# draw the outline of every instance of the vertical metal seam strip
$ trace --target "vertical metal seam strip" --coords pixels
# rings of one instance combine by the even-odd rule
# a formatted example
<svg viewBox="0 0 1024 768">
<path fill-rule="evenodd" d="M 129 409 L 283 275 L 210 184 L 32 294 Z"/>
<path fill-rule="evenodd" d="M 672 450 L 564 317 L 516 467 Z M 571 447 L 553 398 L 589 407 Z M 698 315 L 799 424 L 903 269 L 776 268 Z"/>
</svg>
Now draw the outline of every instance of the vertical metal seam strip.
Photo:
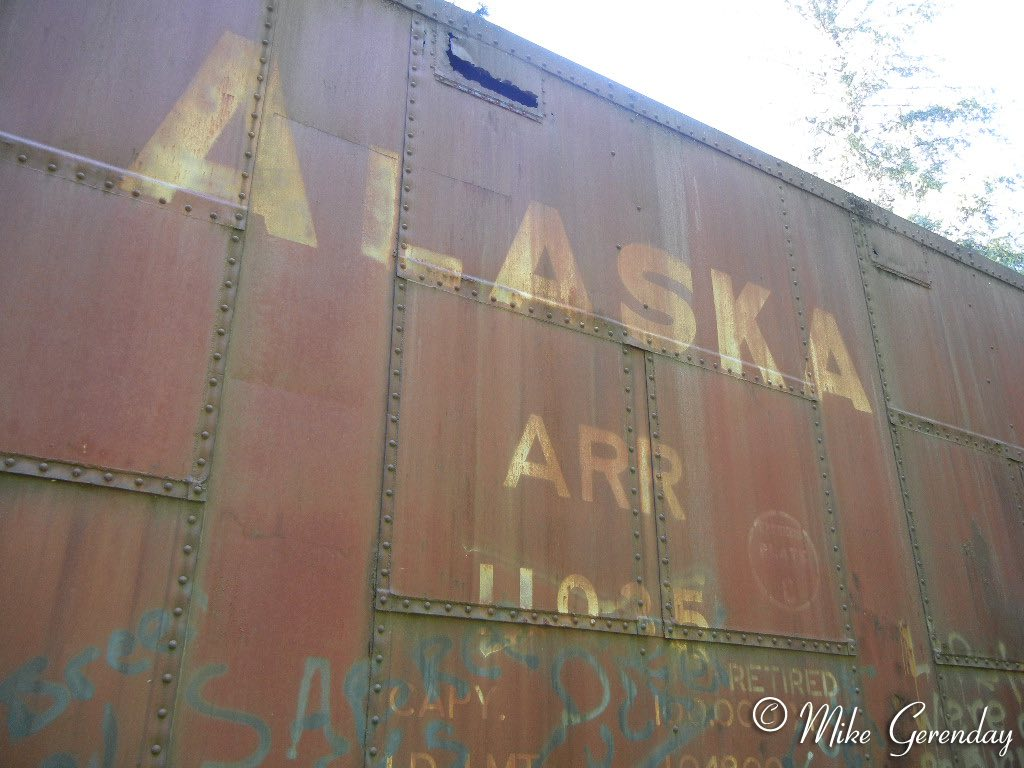
<svg viewBox="0 0 1024 768">
<path fill-rule="evenodd" d="M 378 623 L 377 597 L 384 606 L 388 600 L 393 552 L 391 545 L 394 521 L 399 431 L 403 340 L 406 334 L 407 280 L 397 275 L 397 260 L 393 281 L 389 364 L 387 370 L 384 444 L 382 452 L 382 473 L 377 542 L 371 588 L 369 597 L 371 621 L 368 648 L 367 695 L 362 741 L 363 765 L 370 764 L 380 751 L 379 736 L 386 714 L 383 670 L 389 667 L 386 627 L 384 623 Z M 412 147 L 415 97 L 413 90 L 415 86 L 425 28 L 419 17 L 414 15 L 411 24 L 408 59 L 406 103 L 402 152 L 400 158 L 400 176 L 397 243 L 404 248 L 407 244 L 403 235 L 408 226 L 407 212 L 411 203 Z M 382 759 L 386 762 L 390 756 L 385 754 Z M 397 258 L 397 247 L 393 255 Z"/>
<path fill-rule="evenodd" d="M 648 419 L 649 439 L 648 463 L 650 472 L 652 496 L 652 510 L 656 540 L 655 548 L 658 579 L 658 591 L 662 630 L 661 637 L 672 638 L 675 621 L 671 591 L 670 568 L 661 466 L 660 431 L 658 425 L 656 381 L 654 356 L 649 352 L 641 351 L 644 362 L 644 377 Z"/>
<path fill-rule="evenodd" d="M 240 265 L 238 256 L 231 254 L 227 260 L 223 280 L 219 288 L 215 327 L 210 344 L 210 358 L 207 374 L 209 397 L 205 398 L 199 416 L 191 465 L 186 479 L 194 481 L 193 493 L 205 499 L 205 484 L 210 476 L 209 463 L 212 457 L 226 368 L 226 356 L 232 319 L 234 314 Z M 263 35 L 260 44 L 249 118 L 252 122 L 247 133 L 247 143 L 243 153 L 243 169 L 240 173 L 238 198 L 240 203 L 248 206 L 249 193 L 255 162 L 257 148 L 264 122 L 262 118 L 269 78 L 275 7 L 273 2 L 268 2 L 263 17 Z M 232 244 L 241 244 L 241 235 L 235 231 L 230 238 Z M 245 214 L 239 212 L 234 215 L 238 223 L 243 221 Z M 210 213 L 210 219 L 217 221 L 217 213 Z"/>
<path fill-rule="evenodd" d="M 841 612 L 840 618 L 847 635 L 847 647 L 852 653 L 856 653 L 857 645 L 850 613 L 851 596 L 848 587 L 847 575 L 837 520 L 840 516 L 832 482 L 832 473 L 822 420 L 824 396 L 813 376 L 813 366 L 810 366 L 810 333 L 805 305 L 799 283 L 797 263 L 787 201 L 785 184 L 781 181 L 777 183 L 786 257 L 791 278 L 788 284 L 793 309 L 799 326 L 801 342 L 804 353 L 804 378 L 809 381 L 812 393 L 817 393 L 817 400 L 810 404 L 815 443 L 813 447 L 818 460 L 817 470 L 823 495 L 825 517 L 823 522 L 827 526 L 832 550 L 832 557 Z M 863 685 L 861 680 L 859 658 L 855 657 L 850 669 L 854 683 L 853 701 L 865 711 Z M 866 761 L 871 762 L 871 748 L 865 744 L 863 754 Z"/>
<path fill-rule="evenodd" d="M 175 710 L 183 690 L 180 682 L 185 656 L 199 548 L 202 540 L 203 518 L 197 509 L 188 514 L 183 532 L 175 546 L 181 549 L 172 556 L 170 589 L 174 629 L 173 638 L 168 641 L 166 663 L 156 665 L 160 681 L 159 705 L 155 711 L 156 725 L 146 728 L 146 739 L 155 765 L 167 765 L 166 747 L 171 744 Z M 243 231 L 230 234 L 223 280 L 218 293 L 217 320 L 212 338 L 206 390 L 210 393 L 202 406 L 199 431 L 196 437 L 192 469 L 198 468 L 192 489 L 194 495 L 206 502 L 205 481 L 209 478 L 215 431 L 226 377 L 226 359 L 244 248 Z M 252 100 L 251 125 L 240 182 L 239 201 L 247 201 L 262 123 L 261 118 L 267 84 L 275 14 L 275 2 L 268 2 L 263 13 L 264 36 L 261 41 Z M 237 212 L 235 217 L 240 223 L 246 216 Z"/>
<path fill-rule="evenodd" d="M 945 693 L 945 676 L 936 663 L 940 649 L 937 645 L 934 623 L 930 610 L 926 579 L 920 558 L 912 505 L 903 466 L 903 459 L 898 427 L 890 417 L 890 437 L 903 506 L 911 544 L 911 552 L 926 626 L 925 630 L 933 652 L 930 661 L 935 672 L 938 697 L 938 706 L 948 727 L 952 727 L 952 720 L 946 706 L 948 702 Z M 892 401 L 884 363 L 878 325 L 875 315 L 868 278 L 868 260 L 865 255 L 869 249 L 866 232 L 862 219 L 853 213 L 850 218 L 871 333 L 877 368 L 886 410 L 889 417 L 893 415 L 890 406 Z M 959 758 L 950 745 L 947 749 L 955 764 L 959 765 Z"/>
<path fill-rule="evenodd" d="M 629 499 L 630 513 L 628 530 L 631 542 L 633 578 L 637 586 L 635 603 L 632 607 L 637 617 L 636 626 L 636 634 L 645 634 L 648 628 L 645 617 L 649 614 L 651 606 L 642 597 L 644 586 L 644 551 L 642 515 L 642 502 L 646 480 L 644 469 L 640 464 L 642 457 L 639 447 L 635 409 L 636 397 L 643 392 L 635 392 L 634 381 L 635 356 L 630 346 L 622 344 L 622 355 L 624 418 L 623 426 L 625 442 L 627 448 L 630 494 Z"/>
</svg>

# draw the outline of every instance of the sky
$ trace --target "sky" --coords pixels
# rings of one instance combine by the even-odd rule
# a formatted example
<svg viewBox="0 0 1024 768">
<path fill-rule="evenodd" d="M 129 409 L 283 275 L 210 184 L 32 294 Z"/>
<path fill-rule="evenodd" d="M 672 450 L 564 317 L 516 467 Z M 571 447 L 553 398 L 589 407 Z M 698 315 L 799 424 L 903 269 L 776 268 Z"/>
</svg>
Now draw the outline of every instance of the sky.
<svg viewBox="0 0 1024 768">
<path fill-rule="evenodd" d="M 807 160 L 805 112 L 813 94 L 807 67 L 814 65 L 821 42 L 804 22 L 780 0 L 732 0 L 726 3 L 695 3 L 646 0 L 604 4 L 575 0 L 487 0 L 488 20 L 571 60 L 799 167 L 819 173 Z M 964 176 L 1024 171 L 1024 66 L 1018 61 L 1024 6 L 1004 0 L 938 0 L 939 13 L 929 24 L 921 26 L 907 43 L 950 86 L 992 89 L 999 108 L 994 126 L 1007 142 L 982 144 L 958 166 Z M 472 11 L 480 5 L 476 0 L 460 0 L 455 4 Z"/>
</svg>

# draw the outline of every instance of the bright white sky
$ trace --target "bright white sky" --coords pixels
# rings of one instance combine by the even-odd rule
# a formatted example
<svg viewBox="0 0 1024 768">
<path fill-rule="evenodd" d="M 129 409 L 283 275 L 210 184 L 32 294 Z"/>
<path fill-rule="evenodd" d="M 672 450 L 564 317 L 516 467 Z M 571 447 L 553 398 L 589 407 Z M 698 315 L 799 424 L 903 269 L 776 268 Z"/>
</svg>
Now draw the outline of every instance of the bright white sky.
<svg viewBox="0 0 1024 768">
<path fill-rule="evenodd" d="M 763 150 L 813 172 L 802 153 L 804 104 L 812 97 L 805 67 L 814 65 L 816 39 L 804 22 L 780 0 L 731 0 L 727 2 L 662 2 L 651 0 L 609 3 L 577 0 L 486 0 L 491 22 Z M 996 151 L 981 149 L 969 158 L 969 169 L 988 173 L 1024 170 L 1024 66 L 1020 59 L 1024 5 L 1010 0 L 939 0 L 941 11 L 912 41 L 917 53 L 951 85 L 993 88 L 1000 110 L 995 127 L 1009 140 Z M 476 0 L 458 0 L 457 5 L 472 11 L 480 5 Z"/>
</svg>

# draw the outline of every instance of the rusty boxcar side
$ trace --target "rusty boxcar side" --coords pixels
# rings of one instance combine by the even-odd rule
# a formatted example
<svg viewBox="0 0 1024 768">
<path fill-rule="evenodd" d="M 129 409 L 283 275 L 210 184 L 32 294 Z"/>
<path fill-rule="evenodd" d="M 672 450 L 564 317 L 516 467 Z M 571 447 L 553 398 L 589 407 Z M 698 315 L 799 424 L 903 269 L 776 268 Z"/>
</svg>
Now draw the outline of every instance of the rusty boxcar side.
<svg viewBox="0 0 1024 768">
<path fill-rule="evenodd" d="M 792 768 L 809 764 L 1024 765 L 1024 353 L 1024 279 L 746 145 L 437 0 L 236 0 L 150 4 L 129 0 L 11 2 L 0 5 L 0 307 L 0 714 L 0 763 L 19 767 L 365 765 L 405 768 L 609 765 L 693 768 Z M 803 705 L 837 707 L 864 739 L 801 741 Z M 1010 746 L 921 744 L 895 759 L 916 731 L 970 730 L 1009 732 Z M 754 704 L 768 696 L 789 707 L 789 721 L 774 732 L 755 726 Z"/>
</svg>

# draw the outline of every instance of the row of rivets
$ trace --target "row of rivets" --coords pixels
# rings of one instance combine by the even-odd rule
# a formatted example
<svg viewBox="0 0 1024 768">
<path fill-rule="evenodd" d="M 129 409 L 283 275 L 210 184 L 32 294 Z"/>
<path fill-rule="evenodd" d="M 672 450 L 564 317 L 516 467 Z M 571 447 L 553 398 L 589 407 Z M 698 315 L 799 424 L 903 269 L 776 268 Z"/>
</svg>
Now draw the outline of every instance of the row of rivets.
<svg viewBox="0 0 1024 768">
<path fill-rule="evenodd" d="M 203 496 L 205 492 L 204 481 L 208 477 L 218 413 L 222 394 L 229 334 L 235 304 L 243 245 L 241 235 L 232 233 L 228 245 L 223 278 L 218 293 L 218 308 L 207 375 L 207 391 L 200 414 L 200 423 L 194 451 L 194 475 L 197 479 L 193 486 L 193 495 Z M 161 674 L 164 691 L 156 711 L 158 732 L 150 747 L 150 753 L 155 757 L 160 757 L 169 738 L 175 695 L 173 684 L 180 671 L 183 656 L 176 651 L 184 640 L 187 616 L 183 619 L 191 595 L 201 529 L 200 516 L 196 513 L 187 515 L 176 578 L 177 590 L 172 592 L 174 603 L 171 613 L 175 618 L 175 635 L 167 644 L 166 671 Z M 249 144 L 244 153 L 247 162 L 243 164 L 240 201 L 246 201 L 252 167 L 259 114 L 259 103 L 263 94 L 270 55 L 270 37 L 273 26 L 274 4 L 266 4 L 263 27 L 266 31 L 260 50 L 251 116 L 253 126 L 249 133 Z M 233 217 L 239 227 L 245 218 L 243 213 L 237 211 Z M 210 220 L 217 222 L 220 215 L 211 211 Z"/>
<path fill-rule="evenodd" d="M 46 479 L 68 481 L 141 492 L 155 495 L 196 500 L 190 492 L 192 487 L 189 481 L 79 464 L 53 459 L 44 459 L 17 454 L 0 454 L 0 471 L 27 476 L 45 477 Z"/>
<path fill-rule="evenodd" d="M 960 445 L 1006 458 L 1019 463 L 1024 461 L 1024 448 L 987 437 L 950 425 L 934 421 L 921 416 L 900 410 L 890 405 L 888 409 L 890 423 L 897 426 L 949 441 Z"/>
<path fill-rule="evenodd" d="M 457 603 L 446 601 L 379 593 L 376 608 L 381 611 L 491 621 L 565 627 L 635 635 L 641 623 L 646 623 L 643 619 L 638 620 L 617 618 L 511 607 L 507 605 L 472 603 Z"/>
<path fill-rule="evenodd" d="M 897 474 L 913 553 L 913 563 L 918 582 L 929 641 L 934 656 L 941 648 L 930 606 L 926 577 L 920 557 L 920 549 L 909 488 L 904 468 L 904 461 L 898 426 L 891 413 L 892 395 L 883 358 L 880 331 L 875 315 L 869 282 L 869 271 L 871 247 L 866 230 L 858 216 L 853 214 L 851 221 L 871 332 L 883 397 L 890 412 L 890 435 L 898 470 Z M 939 692 L 939 708 L 948 724 L 950 715 L 942 703 L 946 698 L 942 693 L 944 676 L 939 673 L 937 685 Z"/>
<path fill-rule="evenodd" d="M 856 653 L 856 644 L 849 604 L 851 599 L 849 595 L 836 511 L 836 496 L 833 489 L 825 435 L 819 403 L 815 402 L 810 405 L 815 444 L 814 448 L 817 459 L 825 518 L 831 548 L 835 574 L 836 596 L 841 612 L 840 620 L 849 639 L 840 645 L 845 647 L 851 655 Z M 799 279 L 799 265 L 793 240 L 794 235 L 787 205 L 785 184 L 779 182 L 778 187 L 781 220 L 785 241 L 785 252 L 790 274 L 791 296 L 805 354 L 805 370 L 809 371 L 808 376 L 813 377 L 812 366 L 808 365 L 810 353 L 810 334 L 807 324 L 807 310 Z M 854 664 L 850 667 L 854 683 L 853 698 L 856 705 L 864 709 L 863 684 L 860 679 L 858 666 Z M 866 746 L 863 753 L 864 760 L 870 763 L 872 759 L 870 747 Z"/>
<path fill-rule="evenodd" d="M 953 654 L 937 652 L 934 656 L 936 662 L 942 665 L 1007 671 L 1024 672 L 1024 662 L 1006 659 L 986 657 L 967 654 Z"/>
<path fill-rule="evenodd" d="M 506 299 L 499 298 L 493 293 L 494 284 L 472 277 L 454 274 L 435 265 L 423 263 L 404 255 L 409 246 L 407 233 L 403 233 L 403 241 L 398 260 L 398 273 L 410 280 L 414 278 L 421 284 L 491 306 L 510 311 L 594 337 L 616 341 L 646 352 L 737 379 L 767 389 L 788 394 L 810 402 L 818 402 L 813 384 L 793 379 L 778 383 L 762 378 L 759 374 L 751 375 L 740 366 L 720 365 L 716 352 L 693 346 L 684 346 L 672 340 L 644 335 L 638 336 L 627 326 L 618 321 L 563 306 L 556 306 L 506 288 L 502 288 L 502 294 L 512 294 Z M 410 190 L 407 175 L 404 190 Z"/>
<path fill-rule="evenodd" d="M 175 560 L 175 586 L 169 590 L 170 610 L 172 618 L 172 633 L 164 648 L 165 654 L 157 664 L 161 686 L 155 698 L 155 730 L 150 739 L 150 754 L 156 757 L 164 753 L 171 729 L 170 717 L 174 706 L 176 682 L 180 673 L 182 659 L 178 651 L 185 639 L 188 618 L 187 611 L 192 592 L 192 583 L 196 566 L 195 552 L 198 546 L 201 525 L 200 514 L 197 510 L 186 515 L 178 547 L 179 556 Z M 154 763 L 158 765 L 164 764 L 162 759 Z"/>
<path fill-rule="evenodd" d="M 655 517 L 655 526 L 659 602 L 665 637 L 672 637 L 675 630 L 674 604 L 671 583 L 671 569 L 662 467 L 661 429 L 659 424 L 655 356 L 650 353 L 644 353 L 644 364 L 645 387 L 651 454 L 648 458 L 653 489 L 653 503 L 652 513 Z"/>
<path fill-rule="evenodd" d="M 241 234 L 231 233 L 229 240 L 222 281 L 219 289 L 218 308 L 207 371 L 207 386 L 200 413 L 193 453 L 193 467 L 191 475 L 194 480 L 193 492 L 198 497 L 204 493 L 204 483 L 210 474 L 209 467 L 215 440 L 226 365 L 226 357 L 237 292 L 243 244 Z"/>
<path fill-rule="evenodd" d="M 244 216 L 240 207 L 225 208 L 214 204 L 210 199 L 139 174 L 7 133 L 0 131 L 0 159 L 12 160 L 19 164 L 74 183 L 112 195 L 155 201 L 160 206 L 174 207 L 188 216 L 207 216 L 211 221 L 241 228 Z M 168 206 L 171 196 L 175 197 L 174 206 Z"/>
<path fill-rule="evenodd" d="M 833 492 L 825 436 L 817 403 L 811 403 L 811 417 L 815 442 L 815 454 L 818 460 L 823 496 L 823 506 L 827 517 L 826 521 L 832 553 L 839 599 L 845 631 L 853 643 L 853 627 L 849 612 L 846 579 L 835 511 L 835 496 Z M 806 321 L 807 313 L 798 278 L 798 263 L 794 247 L 792 226 L 788 214 L 784 184 L 778 184 L 781 216 L 786 246 L 786 257 L 791 277 L 791 294 L 805 352 L 805 368 L 809 371 L 807 376 L 814 376 L 809 365 L 809 332 Z"/>
<path fill-rule="evenodd" d="M 887 228 L 900 233 L 956 261 L 1023 290 L 1024 276 L 992 261 L 980 253 L 956 244 L 918 225 L 900 218 L 873 203 L 868 202 L 802 170 L 747 145 L 688 116 L 677 112 L 649 98 L 607 81 L 601 86 L 595 81 L 604 79 L 572 62 L 556 57 L 538 46 L 527 44 L 528 50 L 517 53 L 514 46 L 506 45 L 507 34 L 472 14 L 462 14 L 463 24 L 459 25 L 456 19 L 440 15 L 437 2 L 433 0 L 396 0 L 406 7 L 438 20 L 446 20 L 449 26 L 470 33 L 470 23 L 475 29 L 471 32 L 480 40 L 490 39 L 495 47 L 526 62 L 531 63 L 629 111 L 720 151 L 765 173 L 782 180 L 845 209 L 853 214 L 864 216 Z"/>
<path fill-rule="evenodd" d="M 624 414 L 623 435 L 628 455 L 628 502 L 631 513 L 628 519 L 628 536 L 632 543 L 633 577 L 637 586 L 635 611 L 639 618 L 637 629 L 642 635 L 655 628 L 648 626 L 650 620 L 657 616 L 651 605 L 646 605 L 642 597 L 645 588 L 643 519 L 641 512 L 644 484 L 648 482 L 649 467 L 640 463 L 643 458 L 639 449 L 639 434 L 634 406 L 639 392 L 643 391 L 643 387 L 635 388 L 636 375 L 633 369 L 638 357 L 628 345 L 622 344 L 622 361 Z"/>
<path fill-rule="evenodd" d="M 384 729 L 378 727 L 387 717 L 387 701 L 380 694 L 383 690 L 389 646 L 384 624 L 378 621 L 378 610 L 393 610 L 399 599 L 390 600 L 390 579 L 394 555 L 392 547 L 396 501 L 401 394 L 402 390 L 403 351 L 406 335 L 408 294 L 406 281 L 396 274 L 394 281 L 392 315 L 391 350 L 386 388 L 386 419 L 380 519 L 378 526 L 378 544 L 375 589 L 378 598 L 371 607 L 376 628 L 370 643 L 370 679 L 372 695 L 368 705 L 368 717 L 365 725 L 364 740 L 369 758 L 377 758 Z M 408 223 L 408 211 L 411 205 L 412 144 L 416 114 L 415 107 L 415 84 L 422 62 L 424 27 L 418 19 L 414 19 L 411 27 L 407 82 L 405 132 L 403 142 L 401 184 L 399 192 L 398 234 L 403 241 Z"/>
</svg>

